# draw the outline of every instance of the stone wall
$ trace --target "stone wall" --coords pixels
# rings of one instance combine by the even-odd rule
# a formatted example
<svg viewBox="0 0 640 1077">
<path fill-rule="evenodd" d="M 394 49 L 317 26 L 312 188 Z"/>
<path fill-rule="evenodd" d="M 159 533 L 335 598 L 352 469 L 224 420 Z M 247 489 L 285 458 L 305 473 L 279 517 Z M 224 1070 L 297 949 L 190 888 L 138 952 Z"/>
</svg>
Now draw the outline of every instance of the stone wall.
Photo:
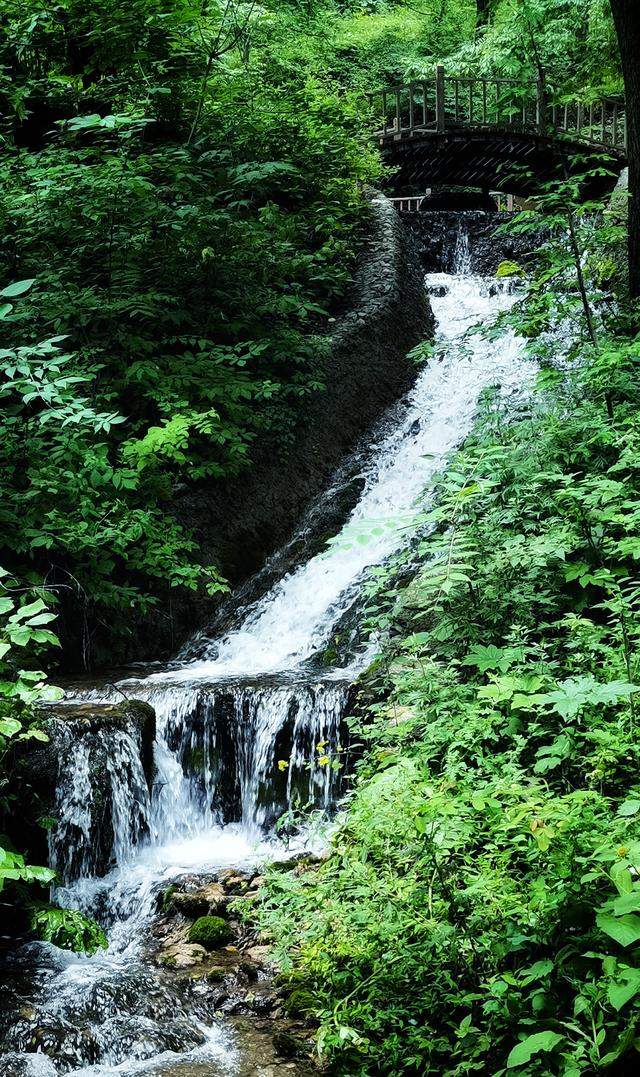
<svg viewBox="0 0 640 1077">
<path fill-rule="evenodd" d="M 453 259 L 459 230 L 460 218 L 464 217 L 469 235 L 471 271 L 483 275 L 493 275 L 502 261 L 509 260 L 525 264 L 529 254 L 538 244 L 542 237 L 528 233 L 520 235 L 498 233 L 498 229 L 513 220 L 513 214 L 473 210 L 463 212 L 452 210 L 429 210 L 401 214 L 404 223 L 415 239 L 424 268 L 428 272 L 445 272 L 453 270 Z"/>
</svg>

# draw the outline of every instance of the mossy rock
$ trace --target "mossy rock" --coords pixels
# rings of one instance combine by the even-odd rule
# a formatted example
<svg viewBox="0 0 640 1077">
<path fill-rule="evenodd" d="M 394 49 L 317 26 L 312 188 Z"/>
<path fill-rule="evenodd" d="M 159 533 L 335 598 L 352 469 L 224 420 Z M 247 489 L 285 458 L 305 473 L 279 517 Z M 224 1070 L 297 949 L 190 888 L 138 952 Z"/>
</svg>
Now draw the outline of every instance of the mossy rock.
<svg viewBox="0 0 640 1077">
<path fill-rule="evenodd" d="M 304 1016 L 311 1014 L 317 1005 L 317 999 L 308 991 L 301 988 L 297 988 L 290 992 L 285 1002 L 285 1008 L 288 1013 L 293 1016 L 299 1015 Z"/>
<path fill-rule="evenodd" d="M 191 926 L 188 936 L 189 942 L 200 944 L 208 950 L 212 950 L 228 942 L 233 935 L 227 922 L 221 916 L 201 916 Z"/>
<path fill-rule="evenodd" d="M 171 884 L 163 891 L 160 897 L 159 906 L 162 911 L 166 913 L 170 908 L 173 896 L 177 890 L 175 884 Z"/>
<path fill-rule="evenodd" d="M 216 982 L 222 982 L 228 973 L 228 969 L 222 966 L 213 966 L 205 972 L 205 979 L 209 982 L 215 983 Z"/>
</svg>

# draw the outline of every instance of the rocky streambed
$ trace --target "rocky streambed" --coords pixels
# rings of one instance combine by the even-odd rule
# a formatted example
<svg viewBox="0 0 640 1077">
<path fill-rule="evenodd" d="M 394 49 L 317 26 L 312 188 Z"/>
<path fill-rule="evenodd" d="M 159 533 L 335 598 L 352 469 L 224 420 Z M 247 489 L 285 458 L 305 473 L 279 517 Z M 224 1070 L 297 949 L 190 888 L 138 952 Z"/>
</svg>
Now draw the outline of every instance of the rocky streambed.
<svg viewBox="0 0 640 1077">
<path fill-rule="evenodd" d="M 86 980 L 86 992 L 78 991 L 61 1006 L 52 1003 L 44 982 L 69 971 L 60 954 L 27 944 L 19 953 L 5 956 L 0 994 L 0 1042 L 4 1077 L 47 1077 L 56 1073 L 153 1074 L 177 1077 L 209 1077 L 231 1073 L 236 1077 L 306 1077 L 319 1071 L 313 1043 L 313 1027 L 280 989 L 267 944 L 252 928 L 249 912 L 252 902 L 258 900 L 263 877 L 255 871 L 229 868 L 211 874 L 188 873 L 153 894 L 153 910 L 137 939 L 135 967 L 125 961 L 106 976 Z M 305 856 L 279 863 L 281 870 L 304 870 L 315 857 Z M 136 1060 L 127 1068 L 124 1059 L 143 1059 L 152 1047 L 157 1058 L 140 1071 Z M 83 979 L 83 962 L 78 959 L 74 977 L 80 987 Z M 107 1047 L 111 1063 L 108 1067 L 98 1064 Z M 61 981 L 60 1000 L 66 1001 L 69 985 Z M 212 1041 L 212 1028 L 220 1034 Z"/>
</svg>

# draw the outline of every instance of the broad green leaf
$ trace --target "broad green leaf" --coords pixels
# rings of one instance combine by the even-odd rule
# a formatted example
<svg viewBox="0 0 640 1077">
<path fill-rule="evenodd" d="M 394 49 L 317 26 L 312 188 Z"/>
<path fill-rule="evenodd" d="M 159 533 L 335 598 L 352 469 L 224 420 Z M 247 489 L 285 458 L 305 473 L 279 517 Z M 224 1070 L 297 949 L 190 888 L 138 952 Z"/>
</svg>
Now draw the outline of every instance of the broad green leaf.
<svg viewBox="0 0 640 1077">
<path fill-rule="evenodd" d="M 6 298 L 14 298 L 22 295 L 28 292 L 35 282 L 35 278 L 30 279 L 25 279 L 15 282 L 1 290 L 0 291 L 0 296 Z"/>
<path fill-rule="evenodd" d="M 597 925 L 602 931 L 624 947 L 630 946 L 640 941 L 640 916 L 634 915 L 627 915 L 620 917 L 601 911 L 596 918 Z"/>
<path fill-rule="evenodd" d="M 620 1010 L 625 1005 L 640 992 L 640 969 L 628 968 L 623 972 L 620 980 L 609 985 L 608 992 L 609 1001 L 616 1010 Z"/>
<path fill-rule="evenodd" d="M 550 1030 L 531 1035 L 514 1047 L 507 1058 L 507 1068 L 514 1068 L 524 1065 L 530 1061 L 533 1056 L 539 1053 L 552 1050 L 563 1041 L 563 1036 Z"/>
<path fill-rule="evenodd" d="M 632 892 L 624 894 L 613 901 L 613 911 L 615 916 L 622 916 L 634 912 L 640 911 L 640 890 L 635 890 Z"/>
<path fill-rule="evenodd" d="M 7 737 L 12 737 L 22 729 L 22 724 L 19 720 L 11 718 L 0 718 L 0 734 Z"/>
</svg>

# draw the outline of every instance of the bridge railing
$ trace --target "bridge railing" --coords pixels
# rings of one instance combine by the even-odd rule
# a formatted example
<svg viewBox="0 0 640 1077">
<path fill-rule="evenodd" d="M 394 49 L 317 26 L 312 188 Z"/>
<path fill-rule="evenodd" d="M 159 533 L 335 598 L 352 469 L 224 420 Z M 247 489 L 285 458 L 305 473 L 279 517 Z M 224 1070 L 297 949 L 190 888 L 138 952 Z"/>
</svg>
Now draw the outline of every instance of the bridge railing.
<svg viewBox="0 0 640 1077">
<path fill-rule="evenodd" d="M 375 134 L 382 140 L 397 139 L 423 134 L 438 134 L 455 128 L 510 129 L 541 134 L 565 135 L 598 145 L 622 151 L 626 150 L 626 123 L 624 106 L 612 99 L 604 99 L 585 105 L 578 101 L 565 101 L 557 97 L 545 87 L 541 80 L 521 81 L 505 79 L 447 75 L 440 64 L 434 77 L 379 89 L 366 95 L 380 125 Z"/>
<path fill-rule="evenodd" d="M 419 212 L 425 206 L 428 210 L 430 189 L 421 195 L 387 196 L 389 200 L 399 212 L 407 212 L 412 213 Z M 498 212 L 509 213 L 515 212 L 518 208 L 513 195 L 498 191 L 488 191 L 490 198 L 494 199 Z"/>
</svg>

